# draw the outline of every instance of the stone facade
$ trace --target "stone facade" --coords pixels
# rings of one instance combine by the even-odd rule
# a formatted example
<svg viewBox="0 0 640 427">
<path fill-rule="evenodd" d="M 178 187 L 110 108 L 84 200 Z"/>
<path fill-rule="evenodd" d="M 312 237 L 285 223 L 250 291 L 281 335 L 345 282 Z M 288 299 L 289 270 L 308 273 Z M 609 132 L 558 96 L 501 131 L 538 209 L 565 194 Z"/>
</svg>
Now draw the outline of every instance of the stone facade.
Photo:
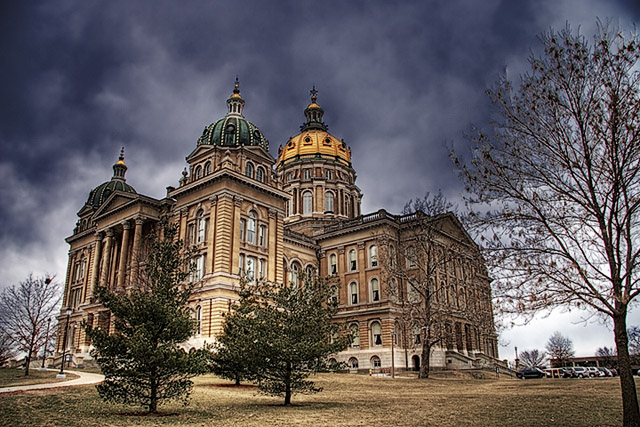
<svg viewBox="0 0 640 427">
<path fill-rule="evenodd" d="M 383 210 L 363 216 L 360 210 L 362 195 L 356 184 L 356 175 L 351 163 L 351 152 L 344 142 L 330 134 L 322 120 L 324 112 L 318 104 L 314 89 L 300 133 L 280 147 L 277 160 L 270 155 L 268 142 L 257 127 L 243 117 L 244 102 L 237 84 L 227 103 L 230 110 L 225 117 L 206 127 L 195 148 L 186 158 L 188 164 L 177 187 L 167 187 L 166 197 L 160 200 L 138 194 L 125 180 L 126 167 L 123 152 L 115 165 L 113 178 L 91 191 L 88 201 L 78 213 L 79 219 L 72 235 L 65 240 L 71 245 L 56 351 L 62 353 L 66 308 L 71 307 L 66 351 L 77 360 L 90 358 L 91 344 L 80 326 L 82 322 L 105 328 L 113 328 L 112 316 L 93 298 L 93 291 L 99 283 L 122 293 L 138 284 L 144 260 L 144 238 L 157 228 L 158 222 L 163 215 L 179 225 L 181 239 L 200 250 L 193 279 L 197 284 L 191 303 L 199 324 L 198 333 L 185 344 L 186 348 L 197 347 L 216 339 L 237 295 L 235 290 L 241 276 L 278 282 L 295 282 L 303 271 L 316 272 L 339 282 L 339 321 L 346 321 L 358 337 L 352 346 L 334 357 L 355 371 L 390 367 L 392 350 L 396 368 L 414 368 L 420 365 L 420 350 L 409 333 L 398 331 L 403 305 L 390 292 L 383 259 L 389 248 L 381 246 L 380 235 L 391 236 L 398 246 L 409 238 L 416 216 L 394 216 Z M 483 268 L 471 268 L 462 257 L 442 268 L 439 280 L 451 284 L 453 294 L 466 296 L 451 312 L 451 337 L 431 354 L 431 365 L 438 368 L 469 368 L 491 363 L 497 360 L 497 338 L 493 324 L 489 278 Z M 477 248 L 452 213 L 433 219 L 439 224 L 436 239 L 453 242 L 471 256 L 477 254 Z M 467 310 L 472 304 L 485 312 L 490 321 L 479 324 L 472 319 Z"/>
</svg>

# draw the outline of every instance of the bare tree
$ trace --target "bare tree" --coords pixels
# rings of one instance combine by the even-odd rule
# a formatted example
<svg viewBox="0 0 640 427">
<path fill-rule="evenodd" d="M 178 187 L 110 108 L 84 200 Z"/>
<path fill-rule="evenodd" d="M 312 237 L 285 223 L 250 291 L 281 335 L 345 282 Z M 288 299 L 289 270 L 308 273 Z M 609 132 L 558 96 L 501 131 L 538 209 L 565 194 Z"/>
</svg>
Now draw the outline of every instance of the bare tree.
<svg viewBox="0 0 640 427">
<path fill-rule="evenodd" d="M 542 352 L 536 349 L 531 350 L 525 350 L 520 353 L 520 362 L 526 367 L 536 367 L 543 366 L 543 363 L 546 357 L 546 354 L 543 350 Z"/>
<path fill-rule="evenodd" d="M 15 356 L 15 346 L 12 340 L 7 334 L 0 330 L 0 367 L 4 366 L 9 360 Z"/>
<path fill-rule="evenodd" d="M 636 326 L 633 326 L 628 329 L 629 345 L 629 351 L 632 356 L 636 356 L 640 355 L 640 327 Z"/>
<path fill-rule="evenodd" d="M 557 360 L 561 367 L 562 366 L 566 365 L 574 355 L 573 344 L 571 340 L 563 335 L 557 330 L 549 339 L 545 347 L 550 358 Z"/>
<path fill-rule="evenodd" d="M 51 278 L 34 278 L 31 273 L 27 278 L 16 286 L 9 287 L 0 294 L 0 331 L 8 336 L 18 350 L 26 353 L 25 366 L 25 376 L 29 375 L 29 366 L 32 356 L 37 353 L 46 340 L 51 339 L 47 335 L 47 322 L 60 302 L 60 285 Z M 49 332 L 51 335 L 56 328 L 50 328 Z"/>
<path fill-rule="evenodd" d="M 586 309 L 613 320 L 623 399 L 624 425 L 640 426 L 640 413 L 630 364 L 626 326 L 628 308 L 639 293 L 640 227 L 640 77 L 638 70 L 640 39 L 637 34 L 626 35 L 600 22 L 592 44 L 568 27 L 560 32 L 551 30 L 541 36 L 544 54 L 530 58 L 532 71 L 522 76 L 517 90 L 505 77 L 487 92 L 497 109 L 492 133 L 477 131 L 471 138 L 475 152 L 472 160 L 463 162 L 453 154 L 471 195 L 468 200 L 476 212 L 471 218 L 474 229 L 485 237 L 486 255 L 491 267 L 495 294 L 506 311 L 529 314 L 557 307 Z"/>
<path fill-rule="evenodd" d="M 616 368 L 617 364 L 616 363 L 617 356 L 614 348 L 610 348 L 605 346 L 606 347 L 598 348 L 595 353 L 595 356 L 599 358 L 599 362 L 600 366 L 603 366 L 609 368 Z"/>
<path fill-rule="evenodd" d="M 386 234 L 378 236 L 380 248 L 387 248 L 380 255 L 381 265 L 385 274 L 391 296 L 400 306 L 401 331 L 405 348 L 418 345 L 421 353 L 420 378 L 429 378 L 430 356 L 434 347 L 452 348 L 455 339 L 458 348 L 466 345 L 460 341 L 462 332 L 456 330 L 455 321 L 463 315 L 475 325 L 481 325 L 479 330 L 484 331 L 488 324 L 493 333 L 493 326 L 488 278 L 483 287 L 474 275 L 484 272 L 477 247 L 471 241 L 463 242 L 450 238 L 442 228 L 447 219 L 457 220 L 452 212 L 454 207 L 440 192 L 432 197 L 428 192 L 424 198 L 411 201 L 405 205 L 401 222 L 405 227 L 398 230 L 398 234 Z M 458 282 L 450 280 L 446 276 L 454 271 L 455 266 L 461 267 L 456 271 Z M 486 314 L 481 321 L 479 313 Z"/>
</svg>

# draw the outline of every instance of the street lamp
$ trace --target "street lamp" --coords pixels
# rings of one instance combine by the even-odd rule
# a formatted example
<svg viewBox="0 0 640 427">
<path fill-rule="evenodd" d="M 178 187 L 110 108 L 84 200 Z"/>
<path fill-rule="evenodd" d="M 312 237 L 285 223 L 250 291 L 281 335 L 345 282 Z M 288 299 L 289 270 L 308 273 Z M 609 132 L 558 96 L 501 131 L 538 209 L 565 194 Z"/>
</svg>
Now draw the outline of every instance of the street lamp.
<svg viewBox="0 0 640 427">
<path fill-rule="evenodd" d="M 50 328 L 51 318 L 48 318 L 47 322 L 47 329 L 45 337 L 44 348 L 43 358 L 41 370 L 45 370 L 45 363 L 47 351 L 47 343 L 49 339 L 49 332 Z"/>
<path fill-rule="evenodd" d="M 392 330 L 391 335 L 391 363 L 392 367 L 391 368 L 392 378 L 395 378 L 395 364 L 394 351 L 394 347 L 396 336 L 396 332 Z"/>
<path fill-rule="evenodd" d="M 56 378 L 63 379 L 67 377 L 64 373 L 64 365 L 66 353 L 67 340 L 67 336 L 69 323 L 70 315 L 72 311 L 71 307 L 67 307 L 66 312 L 66 320 L 64 333 L 63 338 L 63 349 L 61 365 L 59 374 L 57 374 Z"/>
</svg>

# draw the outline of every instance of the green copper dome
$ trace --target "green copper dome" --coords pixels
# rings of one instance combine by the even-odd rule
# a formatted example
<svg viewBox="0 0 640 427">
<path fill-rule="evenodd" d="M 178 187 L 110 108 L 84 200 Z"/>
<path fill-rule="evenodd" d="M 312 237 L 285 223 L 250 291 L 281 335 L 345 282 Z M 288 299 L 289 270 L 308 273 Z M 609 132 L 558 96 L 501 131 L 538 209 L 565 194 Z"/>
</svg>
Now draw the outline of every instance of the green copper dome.
<svg viewBox="0 0 640 427">
<path fill-rule="evenodd" d="M 100 206 L 113 192 L 118 191 L 128 193 L 137 194 L 136 190 L 133 187 L 126 183 L 125 176 L 126 170 L 128 169 L 124 161 L 124 147 L 121 151 L 119 159 L 113 166 L 114 174 L 110 181 L 105 182 L 93 189 L 90 193 L 86 204 L 96 208 Z"/>
<path fill-rule="evenodd" d="M 244 101 L 240 95 L 239 84 L 237 78 L 232 96 L 227 100 L 228 110 L 227 115 L 206 127 L 198 140 L 197 145 L 212 145 L 232 147 L 245 146 L 260 146 L 268 151 L 269 147 L 269 142 L 260 131 L 257 126 L 245 119 L 242 113 L 244 105 Z"/>
</svg>

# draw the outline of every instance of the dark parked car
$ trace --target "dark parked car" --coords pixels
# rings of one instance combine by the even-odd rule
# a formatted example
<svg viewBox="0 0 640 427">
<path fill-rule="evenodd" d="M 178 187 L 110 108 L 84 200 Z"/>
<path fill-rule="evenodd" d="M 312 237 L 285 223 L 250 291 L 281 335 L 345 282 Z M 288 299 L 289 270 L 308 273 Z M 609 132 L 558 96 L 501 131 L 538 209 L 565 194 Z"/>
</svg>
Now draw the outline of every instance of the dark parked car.
<svg viewBox="0 0 640 427">
<path fill-rule="evenodd" d="M 516 374 L 517 378 L 522 379 L 539 378 L 543 378 L 546 376 L 544 371 L 538 368 L 534 367 L 527 367 L 529 368 L 524 368 L 517 372 Z"/>
</svg>

